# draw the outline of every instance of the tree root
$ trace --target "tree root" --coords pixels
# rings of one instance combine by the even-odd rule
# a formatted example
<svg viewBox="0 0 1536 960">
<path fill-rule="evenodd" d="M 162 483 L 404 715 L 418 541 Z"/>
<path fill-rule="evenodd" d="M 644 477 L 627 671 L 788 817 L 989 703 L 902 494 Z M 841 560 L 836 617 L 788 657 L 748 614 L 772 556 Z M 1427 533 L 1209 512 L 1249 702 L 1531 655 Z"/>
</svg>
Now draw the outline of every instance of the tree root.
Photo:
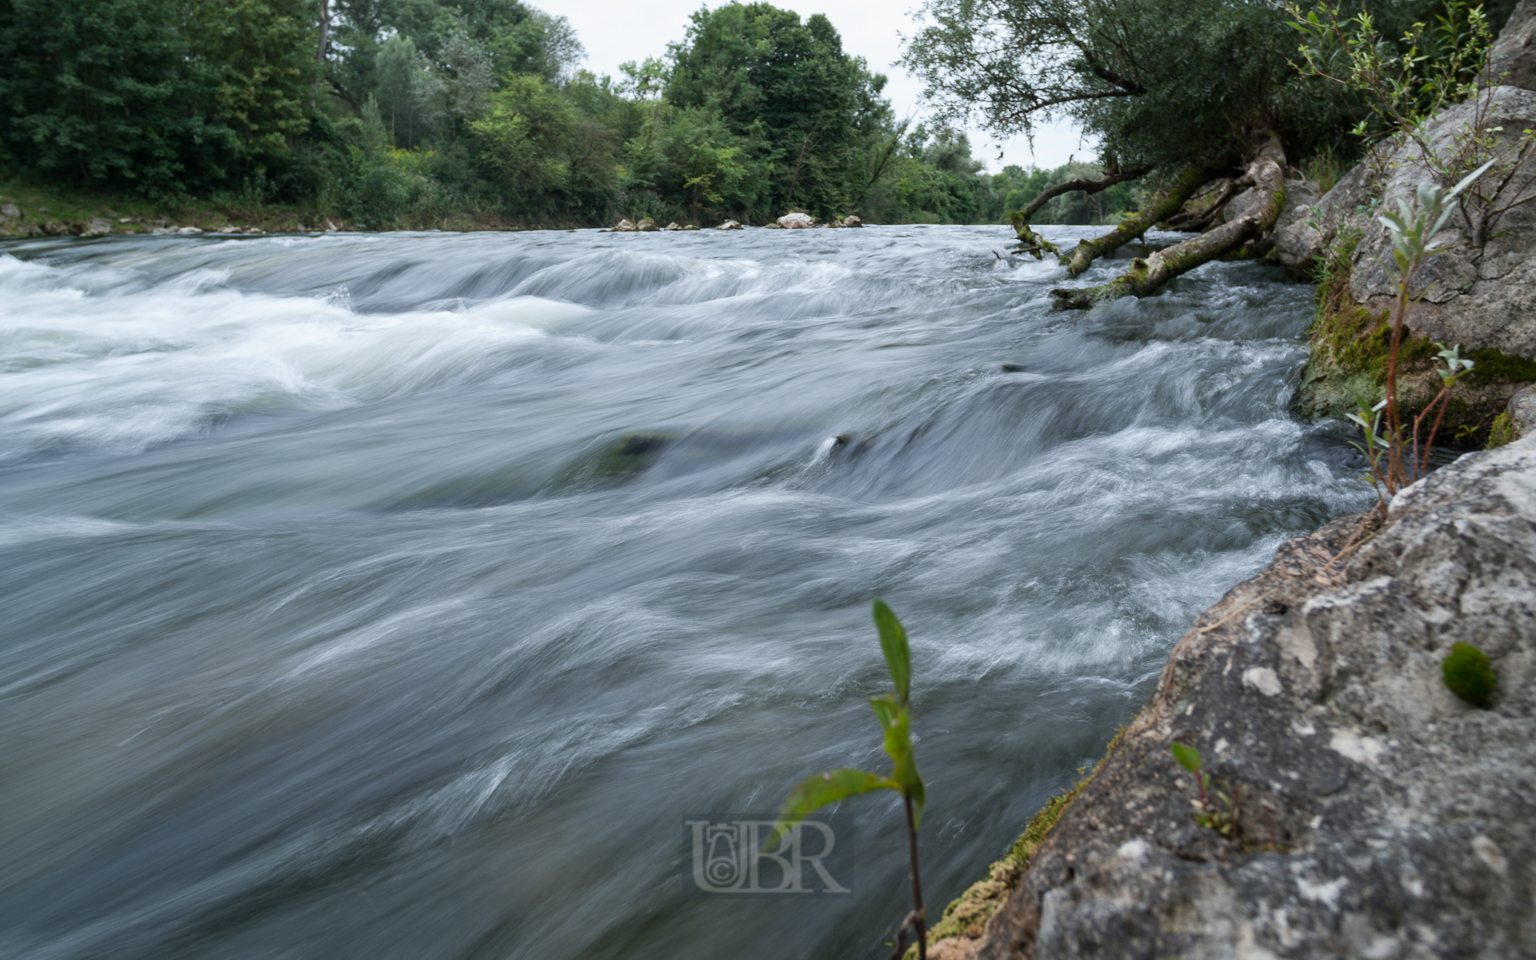
<svg viewBox="0 0 1536 960">
<path fill-rule="evenodd" d="M 1175 214 L 1206 181 L 1207 173 L 1203 167 L 1191 166 L 1185 168 L 1168 188 L 1133 217 L 1127 219 L 1109 233 L 1099 237 L 1080 241 L 1071 253 L 1061 257 L 1062 264 L 1067 268 L 1069 275 L 1075 277 L 1088 269 L 1094 259 L 1111 254 L 1122 245 L 1140 236 L 1157 223 Z"/>
<path fill-rule="evenodd" d="M 1146 259 L 1135 258 L 1123 275 L 1108 283 L 1092 287 L 1051 290 L 1055 309 L 1085 309 L 1126 296 L 1143 297 L 1155 292 L 1175 277 L 1241 248 L 1272 230 L 1285 206 L 1284 155 L 1277 138 L 1272 137 L 1249 166 L 1247 175 L 1255 184 L 1254 199 L 1239 217 L 1204 234 L 1155 253 Z"/>
</svg>

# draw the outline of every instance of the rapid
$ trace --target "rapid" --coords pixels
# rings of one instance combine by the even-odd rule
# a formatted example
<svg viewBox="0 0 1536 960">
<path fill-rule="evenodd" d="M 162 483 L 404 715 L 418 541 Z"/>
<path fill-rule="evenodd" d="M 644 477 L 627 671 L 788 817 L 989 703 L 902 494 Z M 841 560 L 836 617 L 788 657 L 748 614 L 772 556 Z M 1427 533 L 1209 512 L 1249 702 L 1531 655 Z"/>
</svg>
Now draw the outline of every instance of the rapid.
<svg viewBox="0 0 1536 960">
<path fill-rule="evenodd" d="M 1263 264 L 1210 263 L 1159 296 L 1082 313 L 1050 313 L 1050 287 L 1108 280 L 1125 261 L 1107 260 L 1073 282 L 1053 263 L 1008 255 L 1006 227 L 875 227 L 853 230 L 617 234 L 573 232 L 73 239 L 0 243 L 0 956 L 18 960 L 326 957 L 682 960 L 881 957 L 909 903 L 902 817 L 894 795 L 859 797 L 841 807 L 858 827 L 852 895 L 808 900 L 695 896 L 684 819 L 703 812 L 772 813 L 796 781 L 830 766 L 888 767 L 865 699 L 889 686 L 868 607 L 880 595 L 901 615 L 913 642 L 916 752 L 930 791 L 921 849 L 930 918 L 986 868 L 1048 796 L 1073 782 L 1148 695 L 1170 649 L 1201 609 L 1267 562 L 1280 541 L 1373 500 L 1345 436 L 1288 414 L 1312 292 Z M 1059 244 L 1091 228 L 1045 228 Z"/>
</svg>

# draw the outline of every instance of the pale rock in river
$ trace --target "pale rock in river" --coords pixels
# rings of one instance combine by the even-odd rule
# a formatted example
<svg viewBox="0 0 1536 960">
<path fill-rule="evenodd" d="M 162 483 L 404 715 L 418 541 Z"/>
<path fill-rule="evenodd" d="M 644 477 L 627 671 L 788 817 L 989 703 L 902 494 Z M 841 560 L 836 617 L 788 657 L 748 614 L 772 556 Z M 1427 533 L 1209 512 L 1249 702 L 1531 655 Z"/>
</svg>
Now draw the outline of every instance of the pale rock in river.
<svg viewBox="0 0 1536 960">
<path fill-rule="evenodd" d="M 784 229 L 807 229 L 817 226 L 815 219 L 806 213 L 790 213 L 776 219 L 778 226 Z"/>
<path fill-rule="evenodd" d="M 740 223 L 732 219 L 728 219 L 713 229 L 720 230 L 740 230 L 744 229 Z"/>
</svg>

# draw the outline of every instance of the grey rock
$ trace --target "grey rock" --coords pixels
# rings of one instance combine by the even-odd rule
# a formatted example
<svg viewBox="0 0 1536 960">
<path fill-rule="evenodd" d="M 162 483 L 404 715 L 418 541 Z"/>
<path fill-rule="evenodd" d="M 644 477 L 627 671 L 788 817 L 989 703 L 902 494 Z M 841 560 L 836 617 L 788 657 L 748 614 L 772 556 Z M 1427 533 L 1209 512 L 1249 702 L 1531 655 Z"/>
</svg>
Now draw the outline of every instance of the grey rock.
<svg viewBox="0 0 1536 960">
<path fill-rule="evenodd" d="M 669 223 L 664 229 L 668 231 L 679 231 L 683 229 L 683 227 L 674 221 Z"/>
<path fill-rule="evenodd" d="M 854 228 L 862 228 L 864 225 L 862 219 L 855 215 L 851 215 L 844 218 L 842 226 Z"/>
<path fill-rule="evenodd" d="M 113 229 L 111 221 L 101 217 L 93 217 L 88 220 L 82 232 L 83 236 L 91 237 L 107 235 L 111 233 Z"/>
<path fill-rule="evenodd" d="M 655 232 L 659 230 L 653 219 L 649 218 L 643 218 L 635 224 L 635 229 L 642 232 Z"/>
<path fill-rule="evenodd" d="M 1292 275 L 1301 275 L 1310 270 L 1342 228 L 1363 223 L 1372 200 L 1367 165 L 1362 163 L 1348 172 L 1302 216 L 1296 217 L 1278 227 L 1275 232 L 1276 256 Z"/>
<path fill-rule="evenodd" d="M 778 218 L 776 222 L 781 229 L 807 229 L 817 226 L 816 220 L 808 214 L 800 213 L 790 213 Z"/>
<path fill-rule="evenodd" d="M 1516 426 L 1518 435 L 1528 437 L 1536 436 L 1536 385 L 1529 385 L 1518 390 L 1510 397 L 1507 408 Z"/>
<path fill-rule="evenodd" d="M 1492 348 L 1513 355 L 1536 359 L 1536 203 L 1523 203 L 1506 212 L 1482 247 L 1475 245 L 1470 223 L 1460 213 L 1454 214 L 1441 235 L 1444 252 L 1426 262 L 1416 275 L 1409 294 L 1422 298 L 1409 307 L 1408 326 L 1436 341 L 1459 344 L 1468 349 Z M 1350 289 L 1354 298 L 1372 311 L 1389 307 L 1395 296 L 1395 273 L 1386 269 L 1391 260 L 1391 241 L 1385 225 L 1373 218 L 1359 224 L 1365 232 L 1355 254 Z M 1536 125 L 1536 91 L 1503 85 L 1478 94 L 1486 99 L 1490 124 L 1504 128 L 1496 136 L 1506 152 L 1511 151 L 1522 130 Z M 1419 183 L 1430 179 L 1418 148 L 1411 145 L 1395 154 L 1382 192 L 1386 203 L 1413 196 Z M 1426 131 L 1426 142 L 1436 153 L 1448 152 L 1472 121 L 1476 104 L 1469 102 L 1455 106 L 1430 121 Z M 1536 193 L 1536 152 L 1530 152 L 1507 179 L 1494 200 L 1499 205 Z"/>
<path fill-rule="evenodd" d="M 1536 0 L 1521 0 L 1507 20 L 1490 52 L 1489 63 L 1482 78 L 1485 85 L 1507 85 L 1536 90 Z"/>
<path fill-rule="evenodd" d="M 1473 99 L 1444 110 L 1426 123 L 1421 137 L 1432 154 L 1446 157 L 1461 149 L 1481 110 L 1486 128 L 1495 128 L 1496 153 L 1519 162 L 1507 175 L 1489 174 L 1481 184 L 1492 190 L 1494 207 L 1510 207 L 1492 227 L 1456 212 L 1441 235 L 1442 252 L 1419 267 L 1409 292 L 1415 297 L 1407 318 L 1410 329 L 1435 341 L 1536 359 L 1536 202 L 1519 202 L 1536 197 L 1536 151 L 1515 152 L 1522 132 L 1536 125 L 1536 0 L 1521 0 L 1496 40 L 1485 82 Z M 1412 199 L 1420 183 L 1431 179 L 1422 147 L 1412 142 L 1396 148 L 1381 144 L 1373 156 L 1350 171 L 1317 205 L 1311 216 L 1280 225 L 1275 234 L 1276 255 L 1292 274 L 1306 273 L 1334 239 L 1349 228 L 1363 233 L 1353 257 L 1350 291 L 1355 300 L 1375 312 L 1391 307 L 1396 294 L 1390 240 L 1386 227 L 1374 216 L 1375 197 L 1394 206 L 1398 197 Z"/>
<path fill-rule="evenodd" d="M 1530 956 L 1536 935 L 1536 620 L 1536 440 L 1535 436 L 1489 452 L 1467 455 L 1396 496 L 1384 526 L 1360 548 L 1364 517 L 1341 518 L 1313 535 L 1283 544 L 1269 570 L 1231 590 L 1175 647 L 1152 699 L 1136 717 L 1096 778 L 1061 818 L 979 940 L 949 943 L 947 957 L 1401 958 Z M 1193 783 L 1168 753 L 1173 741 L 1197 746 L 1220 788 L 1242 787 L 1240 844 L 1194 822 Z M 1471 708 L 1443 686 L 1439 664 L 1457 641 L 1472 642 L 1491 656 L 1500 681 L 1493 709 Z"/>
<path fill-rule="evenodd" d="M 728 219 L 713 229 L 725 231 L 726 230 L 740 230 L 744 229 L 740 223 L 732 219 Z"/>
<path fill-rule="evenodd" d="M 13 219 L 22 217 L 22 212 L 18 205 L 11 203 L 6 203 L 0 206 L 0 219 Z"/>
</svg>

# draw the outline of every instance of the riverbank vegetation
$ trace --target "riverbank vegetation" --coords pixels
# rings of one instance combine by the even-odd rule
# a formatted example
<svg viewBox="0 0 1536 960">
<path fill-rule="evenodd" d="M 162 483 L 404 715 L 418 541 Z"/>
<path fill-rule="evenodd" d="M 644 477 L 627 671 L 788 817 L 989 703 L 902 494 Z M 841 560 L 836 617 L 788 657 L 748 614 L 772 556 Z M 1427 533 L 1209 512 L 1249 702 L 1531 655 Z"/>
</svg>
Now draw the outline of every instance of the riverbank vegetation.
<svg viewBox="0 0 1536 960">
<path fill-rule="evenodd" d="M 1104 285 L 1055 291 L 1059 307 L 1086 308 L 1120 296 L 1151 294 L 1176 276 L 1214 259 L 1264 256 L 1273 248 L 1272 234 L 1287 203 L 1287 172 L 1353 162 L 1385 135 L 1375 104 L 1384 91 L 1301 66 L 1299 29 L 1320 12 L 1324 23 L 1341 19 L 1328 3 L 1275 4 L 1156 0 L 930 0 L 921 11 L 926 24 L 909 45 L 905 64 L 926 79 L 946 120 L 977 118 L 996 132 L 1030 134 L 1040 123 L 1068 117 L 1099 143 L 1102 178 L 1057 187 L 1082 194 L 1140 185 L 1147 200 L 1112 233 L 1057 252 L 1029 228 L 1039 209 L 1028 206 L 1012 221 L 1033 252 L 1055 251 L 1075 274 L 1161 222 L 1202 230 L 1201 236 L 1132 262 L 1123 275 Z M 1514 3 L 1498 0 L 1487 13 L 1457 0 L 1364 0 L 1362 8 L 1381 62 L 1405 65 L 1410 79 L 1423 75 L 1417 91 L 1473 83 L 1490 35 L 1506 20 Z M 1316 51 L 1328 62 L 1340 58 L 1337 37 L 1316 37 Z"/>
<path fill-rule="evenodd" d="M 427 227 L 594 226 L 630 219 L 766 222 L 792 209 L 826 218 L 853 213 L 873 222 L 1003 222 L 1007 206 L 1020 204 L 1089 165 L 1046 171 L 1013 167 L 988 176 L 964 135 L 949 127 L 907 123 L 881 95 L 886 79 L 849 51 L 826 16 L 802 17 L 766 3 L 732 3 L 696 12 L 685 35 L 660 55 L 625 64 L 618 78 L 580 70 L 583 48 L 567 21 L 514 0 L 194 0 L 102 0 L 65 7 L 33 0 L 0 4 L 0 55 L 10 66 L 0 78 L 0 189 L 37 226 L 67 208 L 80 217 L 122 213 L 136 230 L 172 221 L 282 229 L 338 223 L 358 228 Z M 1050 212 L 1062 222 L 1103 222 L 1133 205 L 1129 194 L 1062 199 Z"/>
</svg>

